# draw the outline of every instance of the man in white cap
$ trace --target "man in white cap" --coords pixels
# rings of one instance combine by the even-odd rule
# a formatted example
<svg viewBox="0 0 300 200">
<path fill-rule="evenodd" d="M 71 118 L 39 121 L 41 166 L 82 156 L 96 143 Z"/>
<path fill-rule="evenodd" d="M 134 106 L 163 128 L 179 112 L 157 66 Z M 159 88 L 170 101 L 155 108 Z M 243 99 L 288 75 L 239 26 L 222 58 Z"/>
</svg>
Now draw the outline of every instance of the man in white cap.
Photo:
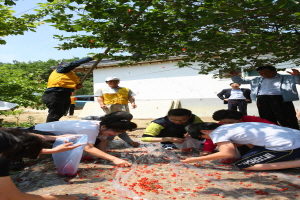
<svg viewBox="0 0 300 200">
<path fill-rule="evenodd" d="M 129 102 L 130 102 L 134 110 L 137 107 L 135 103 L 135 97 L 134 99 L 135 94 L 128 88 L 123 87 L 119 87 L 120 79 L 116 77 L 107 77 L 106 80 L 106 84 L 109 86 L 105 88 L 101 88 L 96 91 L 94 96 L 97 97 L 97 101 L 99 102 L 100 106 L 106 114 L 123 111 L 129 113 L 128 101 Z M 139 146 L 139 143 L 134 141 L 130 139 L 130 138 L 125 131 L 124 133 L 120 134 L 119 137 L 132 146 L 135 147 Z M 114 138 L 110 138 L 111 141 Z"/>
<path fill-rule="evenodd" d="M 109 87 L 98 89 L 95 93 L 95 98 L 96 96 L 98 101 L 100 105 L 100 106 L 106 114 L 109 114 L 113 112 L 122 111 L 129 112 L 128 104 L 128 100 L 131 104 L 133 109 L 137 107 L 135 103 L 135 98 L 132 96 L 136 95 L 128 88 L 123 87 L 119 87 L 120 79 L 116 77 L 109 77 L 105 79 L 108 86 Z"/>
</svg>

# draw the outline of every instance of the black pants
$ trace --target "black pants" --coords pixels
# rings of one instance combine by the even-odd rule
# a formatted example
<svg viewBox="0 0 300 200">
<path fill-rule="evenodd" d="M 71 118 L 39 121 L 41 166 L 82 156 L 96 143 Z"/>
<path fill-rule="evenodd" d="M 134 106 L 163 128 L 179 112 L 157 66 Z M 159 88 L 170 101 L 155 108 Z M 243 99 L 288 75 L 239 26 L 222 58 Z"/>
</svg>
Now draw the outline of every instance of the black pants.
<svg viewBox="0 0 300 200">
<path fill-rule="evenodd" d="M 73 116 L 75 107 L 75 104 L 71 104 L 69 108 L 69 115 L 72 116 Z"/>
<path fill-rule="evenodd" d="M 69 92 L 51 92 L 47 93 L 43 93 L 45 94 L 42 96 L 43 103 L 44 102 L 49 110 L 46 122 L 59 121 L 59 120 L 68 110 L 70 106 L 71 101 L 70 100 L 71 93 Z"/>
<path fill-rule="evenodd" d="M 295 129 L 299 129 L 298 121 L 296 116 L 296 112 L 294 106 L 292 102 L 284 102 L 282 96 L 280 95 L 261 95 L 257 97 L 257 107 L 261 118 L 265 119 L 277 124 L 279 123 L 282 126 L 291 128 Z"/>
<path fill-rule="evenodd" d="M 238 107 L 239 111 L 243 113 L 243 115 L 247 115 L 247 101 L 245 100 L 239 100 L 233 99 L 229 99 L 228 102 L 228 109 L 233 110 L 237 110 Z"/>
</svg>

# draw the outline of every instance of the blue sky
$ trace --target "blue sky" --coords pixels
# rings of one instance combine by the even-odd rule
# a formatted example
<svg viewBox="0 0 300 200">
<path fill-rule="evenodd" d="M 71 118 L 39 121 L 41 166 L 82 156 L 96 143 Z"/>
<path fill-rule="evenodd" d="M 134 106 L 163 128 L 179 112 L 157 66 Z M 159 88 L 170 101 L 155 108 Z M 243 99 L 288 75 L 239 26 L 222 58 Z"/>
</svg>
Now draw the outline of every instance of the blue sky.
<svg viewBox="0 0 300 200">
<path fill-rule="evenodd" d="M 98 49 L 98 51 L 95 49 L 88 49 L 80 48 L 69 50 L 56 50 L 54 47 L 61 43 L 57 40 L 53 39 L 53 35 L 67 35 L 65 32 L 59 31 L 53 27 L 47 24 L 40 26 L 36 29 L 36 32 L 25 32 L 24 35 L 11 36 L 7 36 L 2 39 L 5 39 L 7 43 L 6 45 L 0 45 L 0 62 L 11 63 L 15 60 L 20 62 L 39 61 L 37 60 L 46 61 L 49 59 L 57 59 L 55 60 L 66 59 L 76 57 L 86 57 L 88 53 L 101 53 L 104 51 L 102 49 Z M 25 12 L 27 14 L 35 12 L 31 9 L 37 6 L 36 3 L 45 3 L 47 0 L 20 0 L 16 2 L 16 5 L 13 9 L 17 12 L 14 15 L 21 16 L 17 14 Z"/>
</svg>

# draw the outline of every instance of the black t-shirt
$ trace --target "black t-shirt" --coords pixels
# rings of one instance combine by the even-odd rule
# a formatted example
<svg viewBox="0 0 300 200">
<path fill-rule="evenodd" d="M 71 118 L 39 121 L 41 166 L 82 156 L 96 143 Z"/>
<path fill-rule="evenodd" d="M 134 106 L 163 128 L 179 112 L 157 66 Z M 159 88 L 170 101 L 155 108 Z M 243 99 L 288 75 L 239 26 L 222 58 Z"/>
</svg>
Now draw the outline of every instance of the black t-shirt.
<svg viewBox="0 0 300 200">
<path fill-rule="evenodd" d="M 10 162 L 7 158 L 2 155 L 0 157 L 0 170 L 1 168 L 0 173 L 0 177 L 2 177 L 9 176 Z"/>
</svg>

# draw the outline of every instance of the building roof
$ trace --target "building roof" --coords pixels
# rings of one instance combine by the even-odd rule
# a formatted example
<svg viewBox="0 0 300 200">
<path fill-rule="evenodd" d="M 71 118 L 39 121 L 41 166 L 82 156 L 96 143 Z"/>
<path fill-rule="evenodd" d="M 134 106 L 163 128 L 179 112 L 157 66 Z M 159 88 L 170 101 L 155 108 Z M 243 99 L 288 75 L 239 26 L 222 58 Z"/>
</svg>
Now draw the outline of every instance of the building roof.
<svg viewBox="0 0 300 200">
<path fill-rule="evenodd" d="M 150 65 L 154 63 L 159 63 L 172 62 L 176 62 L 184 59 L 181 57 L 177 57 L 173 56 L 175 57 L 169 57 L 169 59 L 163 60 L 156 60 L 137 62 L 136 63 L 126 66 L 137 66 L 146 65 Z M 110 68 L 120 67 L 120 63 L 125 62 L 123 61 L 116 61 L 109 59 L 103 59 L 97 66 L 95 69 L 99 69 Z M 77 72 L 87 72 L 93 65 L 96 61 L 97 60 L 95 60 L 82 64 L 78 67 L 76 67 L 74 71 Z"/>
</svg>

